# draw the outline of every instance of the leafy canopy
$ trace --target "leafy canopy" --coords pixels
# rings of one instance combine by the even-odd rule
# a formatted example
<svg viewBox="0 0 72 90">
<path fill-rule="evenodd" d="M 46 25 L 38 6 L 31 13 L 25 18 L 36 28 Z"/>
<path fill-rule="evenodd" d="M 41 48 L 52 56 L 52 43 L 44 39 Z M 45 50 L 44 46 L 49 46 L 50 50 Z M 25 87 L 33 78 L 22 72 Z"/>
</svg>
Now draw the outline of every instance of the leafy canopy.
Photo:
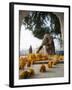
<svg viewBox="0 0 72 90">
<path fill-rule="evenodd" d="M 61 34 L 61 29 L 60 31 L 61 27 L 60 29 L 60 23 L 59 19 L 54 13 L 50 12 L 44 12 L 34 11 L 30 11 L 26 17 L 24 17 L 24 19 L 23 23 L 25 26 L 25 28 L 31 30 L 34 36 L 40 39 L 42 39 L 45 33 L 56 34 L 56 35 Z"/>
</svg>

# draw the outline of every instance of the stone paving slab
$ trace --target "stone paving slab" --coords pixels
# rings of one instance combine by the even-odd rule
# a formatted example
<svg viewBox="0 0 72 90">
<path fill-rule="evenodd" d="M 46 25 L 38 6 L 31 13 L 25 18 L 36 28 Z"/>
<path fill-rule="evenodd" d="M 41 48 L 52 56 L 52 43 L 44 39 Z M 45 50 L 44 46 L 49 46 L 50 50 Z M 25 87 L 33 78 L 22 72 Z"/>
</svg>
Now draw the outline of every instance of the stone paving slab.
<svg viewBox="0 0 72 90">
<path fill-rule="evenodd" d="M 35 72 L 35 75 L 31 78 L 35 78 L 33 79 L 38 78 L 52 78 L 56 77 L 54 78 L 59 77 L 64 77 L 64 63 L 60 63 L 58 64 L 54 66 L 52 66 L 54 67 L 49 69 L 47 66 L 47 64 L 45 64 L 46 68 L 46 72 L 43 72 L 45 73 L 40 72 L 40 68 L 42 64 L 36 64 L 32 65 L 31 69 L 32 68 L 33 68 Z M 29 69 L 29 68 L 28 67 L 28 69 Z"/>
</svg>

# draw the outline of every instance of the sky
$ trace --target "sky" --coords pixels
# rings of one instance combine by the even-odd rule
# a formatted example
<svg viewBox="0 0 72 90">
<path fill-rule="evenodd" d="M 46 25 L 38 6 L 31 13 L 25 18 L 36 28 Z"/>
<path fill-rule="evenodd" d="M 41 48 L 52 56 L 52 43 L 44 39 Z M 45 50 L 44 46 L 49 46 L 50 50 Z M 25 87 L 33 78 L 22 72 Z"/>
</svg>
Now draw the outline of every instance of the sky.
<svg viewBox="0 0 72 90">
<path fill-rule="evenodd" d="M 25 30 L 24 24 L 23 26 L 22 24 L 21 29 L 20 42 L 20 50 L 24 50 L 22 49 L 26 50 L 24 49 L 29 49 L 29 48 L 31 44 L 32 48 L 36 48 L 40 46 L 42 41 L 42 40 L 39 39 L 33 36 L 32 31 L 31 31 L 27 29 Z"/>
<path fill-rule="evenodd" d="M 31 45 L 33 49 L 37 48 L 41 45 L 42 41 L 42 40 L 37 38 L 33 36 L 32 31 L 31 31 L 27 29 L 25 31 L 25 28 L 23 24 L 21 26 L 20 41 L 20 51 L 29 49 L 30 45 Z M 60 49 L 60 45 L 58 41 L 59 40 L 54 39 L 55 49 L 58 50 Z"/>
</svg>

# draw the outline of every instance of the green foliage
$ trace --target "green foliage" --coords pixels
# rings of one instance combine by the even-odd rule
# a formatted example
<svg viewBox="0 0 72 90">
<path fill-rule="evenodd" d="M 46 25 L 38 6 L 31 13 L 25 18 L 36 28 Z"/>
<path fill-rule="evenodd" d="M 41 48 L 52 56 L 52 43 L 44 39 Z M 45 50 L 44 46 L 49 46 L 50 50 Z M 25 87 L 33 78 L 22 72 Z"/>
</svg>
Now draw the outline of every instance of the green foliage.
<svg viewBox="0 0 72 90">
<path fill-rule="evenodd" d="M 33 31 L 33 35 L 38 38 L 41 39 L 42 39 L 45 33 L 49 33 L 49 28 L 39 28 L 41 29 L 36 29 Z"/>
<path fill-rule="evenodd" d="M 32 11 L 33 12 L 30 11 L 28 15 L 24 18 L 24 24 L 26 28 L 27 29 L 28 29 L 32 31 L 34 36 L 40 39 L 42 39 L 45 33 L 50 33 L 51 34 L 52 33 L 57 34 L 57 35 L 61 33 L 60 26 L 59 18 L 53 13 L 51 12 L 46 12 Z M 50 25 L 48 25 L 49 22 Z"/>
</svg>

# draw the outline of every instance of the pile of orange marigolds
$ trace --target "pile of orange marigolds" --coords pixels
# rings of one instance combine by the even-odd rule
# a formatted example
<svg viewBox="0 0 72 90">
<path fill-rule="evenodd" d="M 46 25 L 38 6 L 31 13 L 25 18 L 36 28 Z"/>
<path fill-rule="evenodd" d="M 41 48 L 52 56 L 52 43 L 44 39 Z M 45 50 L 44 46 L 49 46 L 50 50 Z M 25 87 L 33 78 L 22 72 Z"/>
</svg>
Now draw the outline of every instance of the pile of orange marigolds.
<svg viewBox="0 0 72 90">
<path fill-rule="evenodd" d="M 32 65 L 37 61 L 43 61 L 47 60 L 48 62 L 47 67 L 50 68 L 51 68 L 55 65 L 59 63 L 59 62 L 64 60 L 64 55 L 50 55 L 36 54 L 29 54 L 26 56 L 20 56 L 19 61 L 19 69 L 22 70 L 23 70 L 20 74 L 20 79 L 23 78 L 21 79 L 26 78 L 33 76 L 35 74 L 34 69 L 30 68 L 28 71 L 24 71 L 24 69 L 27 65 L 27 67 L 31 67 L 31 65 Z M 46 68 L 45 64 L 41 64 L 40 71 L 41 72 L 46 72 Z"/>
</svg>

